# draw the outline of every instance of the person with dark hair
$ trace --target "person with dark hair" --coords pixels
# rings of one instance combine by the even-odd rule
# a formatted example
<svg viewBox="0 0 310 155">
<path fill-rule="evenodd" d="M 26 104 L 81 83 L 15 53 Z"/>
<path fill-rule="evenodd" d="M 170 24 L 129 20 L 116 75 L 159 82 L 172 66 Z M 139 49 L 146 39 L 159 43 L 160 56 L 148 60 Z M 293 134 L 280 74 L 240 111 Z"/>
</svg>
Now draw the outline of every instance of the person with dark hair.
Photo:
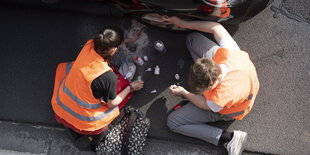
<svg viewBox="0 0 310 155">
<path fill-rule="evenodd" d="M 170 93 L 175 96 L 179 96 L 188 100 L 188 103 L 174 111 L 168 116 L 167 124 L 170 129 L 174 132 L 188 136 L 194 137 L 216 145 L 222 145 L 228 150 L 228 154 L 232 155 L 241 154 L 247 138 L 247 133 L 242 131 L 235 131 L 231 132 L 206 124 L 210 122 L 240 120 L 249 113 L 253 106 L 255 98 L 258 92 L 259 86 L 256 70 L 247 53 L 241 50 L 225 28 L 219 23 L 208 21 L 188 21 L 182 20 L 176 17 L 162 19 L 183 28 L 196 30 L 213 34 L 218 44 L 215 43 L 201 34 L 196 32 L 189 34 L 186 44 L 195 63 L 191 67 L 189 75 L 189 84 L 191 91 L 187 90 L 181 86 L 172 85 L 170 88 Z"/>
<path fill-rule="evenodd" d="M 119 114 L 119 110 L 129 99 L 133 95 L 132 91 L 137 91 L 143 88 L 144 82 L 142 81 L 138 81 L 128 82 L 121 78 L 121 75 L 116 73 L 109 65 L 110 58 L 117 52 L 118 46 L 123 43 L 124 39 L 123 31 L 119 28 L 110 26 L 103 29 L 92 39 L 87 42 L 77 57 L 75 61 L 67 63 L 60 63 L 57 68 L 55 78 L 54 92 L 52 99 L 52 106 L 55 113 L 56 120 L 65 126 L 70 136 L 78 148 L 83 149 L 90 149 L 91 145 L 88 144 L 95 144 L 95 142 L 99 142 L 102 137 L 100 135 L 107 127 Z M 119 81 L 127 82 L 127 84 L 122 86 Z"/>
</svg>

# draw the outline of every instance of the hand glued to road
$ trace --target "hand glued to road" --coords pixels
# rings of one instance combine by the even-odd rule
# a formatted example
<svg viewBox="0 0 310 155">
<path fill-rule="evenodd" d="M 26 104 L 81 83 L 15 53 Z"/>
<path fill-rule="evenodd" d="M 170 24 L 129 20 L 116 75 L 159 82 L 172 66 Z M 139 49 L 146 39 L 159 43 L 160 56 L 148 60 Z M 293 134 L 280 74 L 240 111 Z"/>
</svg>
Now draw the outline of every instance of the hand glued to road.
<svg viewBox="0 0 310 155">
<path fill-rule="evenodd" d="M 169 90 L 172 95 L 175 96 L 181 96 L 181 92 L 185 90 L 182 86 L 172 85 L 171 85 Z"/>
</svg>

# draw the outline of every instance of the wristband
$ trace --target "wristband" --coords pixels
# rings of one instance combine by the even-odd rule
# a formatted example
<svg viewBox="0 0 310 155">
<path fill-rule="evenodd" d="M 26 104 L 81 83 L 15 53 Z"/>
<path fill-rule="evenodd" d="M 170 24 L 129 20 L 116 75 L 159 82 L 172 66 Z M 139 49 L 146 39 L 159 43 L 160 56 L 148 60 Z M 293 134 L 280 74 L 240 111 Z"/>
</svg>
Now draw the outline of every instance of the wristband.
<svg viewBox="0 0 310 155">
<path fill-rule="evenodd" d="M 183 97 L 184 90 L 183 88 L 180 93 L 181 98 L 185 99 L 184 95 Z"/>
<path fill-rule="evenodd" d="M 129 83 L 130 91 L 131 92 L 135 91 L 134 90 L 133 86 L 130 84 Z"/>
</svg>

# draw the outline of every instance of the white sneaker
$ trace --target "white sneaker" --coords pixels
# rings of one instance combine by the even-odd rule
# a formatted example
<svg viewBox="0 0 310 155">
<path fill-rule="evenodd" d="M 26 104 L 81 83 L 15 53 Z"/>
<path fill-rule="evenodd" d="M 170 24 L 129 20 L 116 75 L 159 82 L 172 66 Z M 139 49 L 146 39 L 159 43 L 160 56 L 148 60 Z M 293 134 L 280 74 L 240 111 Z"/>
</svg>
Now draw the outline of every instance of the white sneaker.
<svg viewBox="0 0 310 155">
<path fill-rule="evenodd" d="M 227 144 L 226 149 L 228 150 L 228 154 L 231 155 L 241 155 L 242 151 L 247 139 L 247 135 L 249 135 L 245 132 L 239 131 L 234 131 L 233 137 L 231 141 Z"/>
</svg>

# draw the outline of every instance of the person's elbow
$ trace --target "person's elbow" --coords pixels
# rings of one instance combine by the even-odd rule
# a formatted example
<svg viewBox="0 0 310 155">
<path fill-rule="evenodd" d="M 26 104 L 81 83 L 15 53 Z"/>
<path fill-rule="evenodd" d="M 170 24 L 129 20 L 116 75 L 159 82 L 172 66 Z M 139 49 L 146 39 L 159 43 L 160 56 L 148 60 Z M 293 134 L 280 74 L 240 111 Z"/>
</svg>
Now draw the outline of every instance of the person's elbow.
<svg viewBox="0 0 310 155">
<path fill-rule="evenodd" d="M 107 105 L 109 108 L 113 108 L 117 106 L 118 106 L 119 103 L 118 102 L 117 98 L 116 98 L 112 100 L 108 100 Z"/>
<path fill-rule="evenodd" d="M 211 28 L 211 32 L 212 34 L 216 34 L 221 33 L 221 32 L 226 30 L 220 23 L 214 22 L 212 27 Z"/>
<path fill-rule="evenodd" d="M 228 32 L 221 24 L 217 23 L 212 29 L 214 37 L 218 44 L 219 44 L 221 40 L 225 38 L 227 39 L 232 38 L 230 34 Z"/>
</svg>

